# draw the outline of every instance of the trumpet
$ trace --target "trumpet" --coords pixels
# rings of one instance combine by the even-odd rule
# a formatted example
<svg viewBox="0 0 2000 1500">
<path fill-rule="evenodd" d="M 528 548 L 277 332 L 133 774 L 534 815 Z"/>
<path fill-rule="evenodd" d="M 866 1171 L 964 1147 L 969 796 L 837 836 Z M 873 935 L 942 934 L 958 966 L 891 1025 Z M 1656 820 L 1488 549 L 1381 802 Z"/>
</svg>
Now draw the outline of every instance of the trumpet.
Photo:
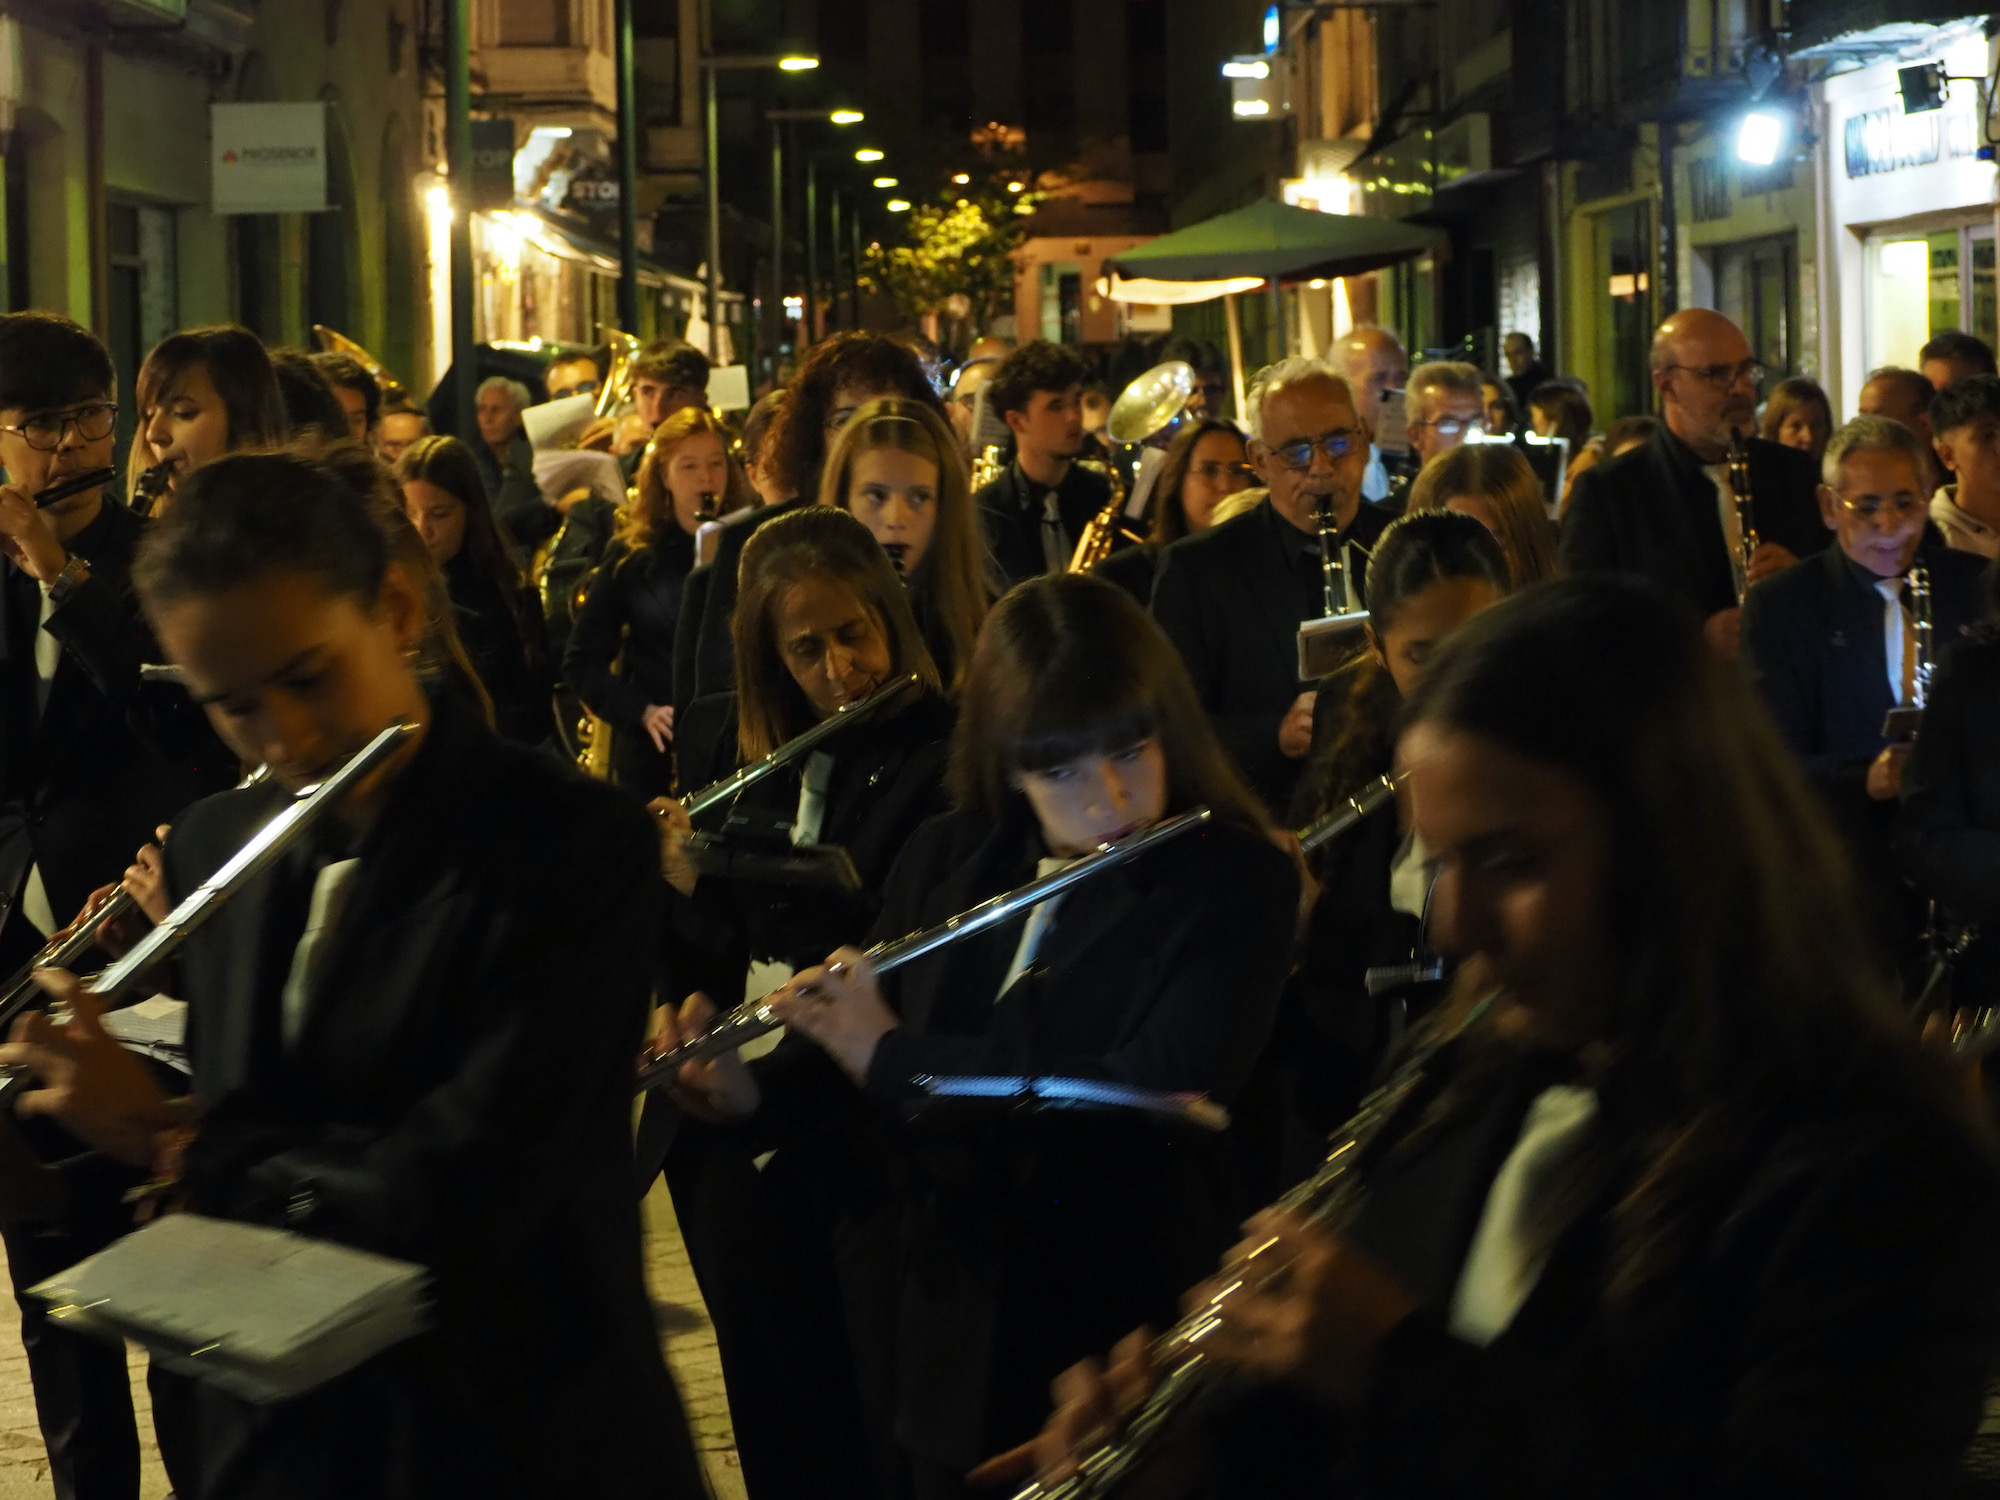
<svg viewBox="0 0 2000 1500">
<path fill-rule="evenodd" d="M 679 799 L 691 819 L 713 806 L 729 800 L 776 771 L 804 757 L 826 739 L 896 701 L 923 681 L 917 674 L 912 673 L 884 684 L 868 697 L 848 705 L 783 744 L 759 760 L 714 783 Z"/>
<path fill-rule="evenodd" d="M 1163 1376 L 1118 1438 L 1090 1454 L 1071 1478 L 1049 1487 L 1037 1481 L 1018 1492 L 1013 1500 L 1105 1500 L 1132 1479 L 1191 1400 L 1214 1384 L 1222 1372 L 1200 1347 L 1219 1326 L 1228 1301 L 1267 1268 L 1256 1263 L 1276 1247 L 1269 1241 L 1226 1275 L 1216 1291 L 1152 1346 L 1152 1362 Z M 1331 1137 L 1329 1152 L 1313 1175 L 1284 1195 L 1277 1205 L 1336 1230 L 1351 1222 L 1367 1190 L 1362 1174 L 1377 1160 L 1390 1128 L 1401 1123 L 1431 1092 L 1431 1072 L 1437 1056 L 1479 1021 L 1491 1004 L 1491 996 L 1478 1001 L 1456 1025 L 1444 1029 L 1419 1046 L 1388 1081 L 1364 1099 L 1356 1115 Z"/>
<path fill-rule="evenodd" d="M 1743 580 L 1738 591 L 1739 605 L 1747 592 L 1750 561 L 1760 543 L 1754 519 L 1754 504 L 1748 450 L 1741 430 L 1732 429 L 1727 458 L 1727 471 L 1741 536 L 1740 547 L 1740 561 Z"/>
<path fill-rule="evenodd" d="M 866 955 L 876 974 L 884 973 L 963 938 L 985 931 L 1093 876 L 1209 822 L 1209 808 L 1199 807 L 1098 849 L 1043 878 L 994 897 L 938 925 L 871 948 Z M 772 1032 L 783 1024 L 762 999 L 735 1006 L 704 1032 L 645 1060 L 639 1071 L 638 1088 L 643 1091 L 670 1079 L 685 1063 L 711 1060 Z"/>
<path fill-rule="evenodd" d="M 239 890 L 283 855 L 311 827 L 417 732 L 416 725 L 400 720 L 380 732 L 323 781 L 301 789 L 288 804 L 133 947 L 88 984 L 89 992 L 107 1009 L 114 1008 L 147 972 L 169 958 Z M 0 1071 L 0 1101 L 21 1074 L 19 1069 Z M 87 924 L 92 935 L 113 914 L 102 908 Z M 65 948 L 79 936 L 73 933 Z"/>
</svg>

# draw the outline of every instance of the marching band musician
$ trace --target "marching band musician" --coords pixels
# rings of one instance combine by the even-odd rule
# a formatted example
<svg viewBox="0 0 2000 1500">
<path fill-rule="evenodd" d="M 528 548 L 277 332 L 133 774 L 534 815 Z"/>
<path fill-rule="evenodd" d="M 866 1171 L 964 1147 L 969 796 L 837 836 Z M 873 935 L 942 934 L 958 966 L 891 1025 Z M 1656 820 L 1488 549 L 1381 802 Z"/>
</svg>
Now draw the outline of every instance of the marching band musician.
<svg viewBox="0 0 2000 1500">
<path fill-rule="evenodd" d="M 1365 580 L 1366 553 L 1394 517 L 1383 508 L 1362 504 L 1360 484 L 1369 454 L 1349 385 L 1321 361 L 1293 357 L 1262 370 L 1247 395 L 1251 421 L 1250 459 L 1268 488 L 1268 499 L 1246 514 L 1164 548 L 1151 603 L 1153 615 L 1185 663 L 1198 695 L 1241 774 L 1275 811 L 1287 808 L 1311 739 L 1315 688 L 1299 681 L 1297 626 L 1325 614 L 1325 578 L 1317 512 L 1323 504 L 1330 509 L 1338 547 L 1360 586 Z"/>
<path fill-rule="evenodd" d="M 900 1127 L 920 1074 L 1073 1073 L 1233 1100 L 1267 1039 L 1296 918 L 1297 874 L 1228 764 L 1167 641 L 1118 588 L 1089 578 L 1058 574 L 1017 587 L 989 615 L 969 670 L 950 771 L 956 810 L 922 828 L 892 870 L 876 937 L 922 929 L 1081 854 L 1202 803 L 1214 811 L 1211 825 L 1095 878 L 1091 885 L 879 979 L 854 947 L 794 979 L 769 1000 L 796 1035 L 749 1069 L 733 1058 L 682 1068 L 680 1090 L 702 1107 L 775 1130 L 805 1114 L 799 1095 L 809 1075 L 823 1090 L 817 1113 L 860 1110 L 889 1144 L 897 1194 L 855 1238 L 872 1250 L 863 1274 L 875 1297 L 855 1334 L 864 1357 L 894 1360 L 867 1388 L 892 1392 L 892 1409 L 870 1413 L 892 1436 L 918 1500 L 964 1494 L 964 1475 L 986 1445 L 1032 1432 L 1048 1379 L 1100 1330 L 1167 1309 L 1178 1270 L 1225 1232 L 1235 1206 L 1217 1155 L 1198 1144 L 1111 1116 L 1029 1121 L 1023 1130 Z M 810 1041 L 839 1072 L 779 1072 L 779 1055 Z M 668 1041 L 706 1025 L 712 1008 L 697 995 L 667 1025 Z"/>
<path fill-rule="evenodd" d="M 673 786 L 675 721 L 674 663 L 683 592 L 694 561 L 694 533 L 702 522 L 748 504 L 748 485 L 727 449 L 727 435 L 719 420 L 704 406 L 688 405 L 673 413 L 654 433 L 640 467 L 635 498 L 618 512 L 616 536 L 598 567 L 571 630 L 562 676 L 590 709 L 611 725 L 613 781 L 647 800 L 664 794 Z M 612 670 L 623 656 L 622 673 Z"/>
<path fill-rule="evenodd" d="M 801 365 L 759 454 L 773 492 L 792 498 L 767 504 L 723 524 L 712 564 L 695 572 L 684 595 L 674 672 L 675 708 L 684 708 L 698 697 L 729 691 L 734 676 L 730 627 L 735 605 L 738 565 L 743 544 L 756 528 L 794 507 L 810 503 L 819 493 L 821 469 L 833 438 L 858 409 L 873 400 L 897 397 L 929 405 L 942 415 L 944 410 L 914 349 L 902 339 L 879 333 L 854 331 L 832 335 L 814 348 Z"/>
<path fill-rule="evenodd" d="M 1286 1181 L 1295 1180 L 1319 1160 L 1327 1133 L 1349 1117 L 1393 1039 L 1389 1000 L 1370 996 L 1364 981 L 1369 966 L 1408 964 L 1419 947 L 1430 890 L 1423 849 L 1409 839 L 1393 800 L 1319 852 L 1313 869 L 1320 886 L 1300 955 L 1290 1036 L 1275 1051 L 1291 1071 Z M 1418 512 L 1401 517 L 1383 533 L 1372 558 L 1367 649 L 1322 684 L 1316 705 L 1315 748 L 1304 770 L 1290 823 L 1308 826 L 1392 771 L 1396 715 L 1440 642 L 1471 617 L 1499 600 L 1509 588 L 1509 571 L 1499 543 L 1478 520 L 1446 512 Z"/>
<path fill-rule="evenodd" d="M 1223 500 L 1248 488 L 1256 477 L 1248 462 L 1243 436 L 1235 424 L 1210 418 L 1188 424 L 1169 444 L 1158 473 L 1150 532 L 1143 544 L 1114 551 L 1097 564 L 1093 573 L 1126 589 L 1143 606 L 1149 604 L 1161 549 L 1183 537 L 1205 531 L 1213 524 L 1216 508 Z"/>
<path fill-rule="evenodd" d="M 259 875 L 179 949 L 197 1104 L 170 1105 L 98 1026 L 95 1003 L 66 975 L 47 980 L 73 1019 L 33 1022 L 3 1056 L 42 1078 L 21 1111 L 52 1114 L 103 1150 L 135 1165 L 179 1159 L 178 1189 L 196 1211 L 320 1236 L 424 1264 L 434 1297 L 430 1329 L 299 1399 L 255 1406 L 209 1384 L 199 1388 L 198 1498 L 445 1494 L 691 1497 L 705 1492 L 654 1330 L 629 1179 L 631 1058 L 642 1033 L 660 891 L 657 844 L 637 808 L 531 751 L 499 741 L 449 695 L 427 695 L 414 664 L 426 630 L 424 602 L 370 511 L 396 505 L 386 474 L 279 454 L 227 456 L 192 472 L 143 549 L 135 574 L 150 620 L 219 732 L 248 762 L 268 764 L 277 785 L 225 793 L 183 812 L 164 850 L 168 896 L 182 896 L 240 846 L 284 799 L 398 720 L 419 726 L 420 738 L 360 785 L 326 832 Z M 563 1024 L 563 1086 L 547 1088 L 549 995 L 582 996 Z"/>
<path fill-rule="evenodd" d="M 289 421 L 270 357 L 255 334 L 236 326 L 220 325 L 178 331 L 161 340 L 148 354 L 136 378 L 137 423 L 126 481 L 136 488 L 143 473 L 150 470 L 164 475 L 165 488 L 154 507 L 163 512 L 189 472 L 228 452 L 274 446 L 289 437 Z"/>
<path fill-rule="evenodd" d="M 1267 1379 L 1207 1413 L 1218 1449 L 1190 1431 L 1150 1493 L 1568 1496 L 1944 1496 L 1978 1416 L 2000 1320 L 1991 1256 L 2000 1208 L 1994 1149 L 1959 1081 L 1920 1046 L 1866 947 L 1835 839 L 1798 774 L 1683 606 L 1636 582 L 1584 578 L 1539 585 L 1495 605 L 1443 646 L 1406 705 L 1398 756 L 1409 775 L 1415 831 L 1437 860 L 1436 931 L 1467 964 L 1453 1019 L 1469 1023 L 1362 1155 L 1356 1213 L 1341 1227 L 1271 1210 L 1231 1255 L 1219 1326 L 1199 1347 L 1226 1365 Z M 1067 1373 L 1037 1452 L 1051 1478 L 1121 1425 L 1152 1379 L 1143 1341 L 1131 1340 L 1108 1375 L 1087 1364 Z M 1016 1451 L 986 1470 L 991 1479 L 1022 1473 L 1037 1454 Z"/>
<path fill-rule="evenodd" d="M 1014 456 L 1006 469 L 973 497 L 1003 588 L 1043 573 L 1065 571 L 1086 525 L 1103 510 L 1110 496 L 1108 480 L 1076 462 L 1086 447 L 1081 404 L 1088 365 L 1074 348 L 1037 339 L 1013 351 L 1003 360 L 987 385 L 988 402 L 1014 435 Z"/>
<path fill-rule="evenodd" d="M 1468 515 L 1481 522 L 1501 545 L 1514 588 L 1555 576 L 1560 570 L 1555 531 L 1551 526 L 1540 482 L 1520 449 L 1510 442 L 1466 444 L 1445 453 L 1424 466 L 1410 486 L 1407 497 L 1407 512 L 1448 511 Z"/>
<path fill-rule="evenodd" d="M 684 856 L 688 822 L 679 804 L 662 801 L 669 878 L 685 899 L 671 903 L 663 993 L 743 997 L 753 968 L 786 978 L 875 924 L 890 867 L 922 823 L 945 806 L 943 783 L 953 715 L 899 580 L 879 545 L 854 518 L 836 509 L 810 506 L 761 527 L 744 547 L 737 617 L 737 692 L 690 707 L 690 740 L 721 743 L 709 760 L 684 766 L 684 781 L 713 782 L 911 673 L 922 679 L 914 695 L 843 728 L 800 764 L 747 789 L 731 808 L 730 829 L 763 829 L 768 842 L 846 851 L 859 882 L 852 891 L 794 883 L 752 869 L 697 875 Z M 870 1467 L 887 1471 L 883 1456 L 865 1453 L 855 1363 L 832 1267 L 841 1230 L 838 1188 L 856 1169 L 839 1131 L 792 1139 L 759 1165 L 760 1148 L 730 1134 L 683 1123 L 666 1150 L 673 1114 L 657 1095 L 649 1100 L 640 1135 L 641 1180 L 650 1182 L 662 1163 L 716 1334 L 746 1483 L 762 1498 L 870 1494 Z M 719 736 L 699 726 L 710 715 L 723 720 Z"/>
<path fill-rule="evenodd" d="M 2000 942 L 1994 935 L 2000 922 L 2000 758 L 1993 749 L 2000 741 L 2000 572 L 1989 567 L 1985 579 L 1987 610 L 1985 617 L 1938 665 L 1920 731 L 1904 766 L 1900 782 L 1901 806 L 1893 837 L 1899 864 L 1920 891 L 1938 902 L 1942 941 L 1949 942 L 1966 923 L 1972 940 L 1956 960 L 1950 1002 L 1956 1010 L 2000 1006 Z"/>
<path fill-rule="evenodd" d="M 964 460 L 947 424 L 929 404 L 892 398 L 863 405 L 835 439 L 822 474 L 819 504 L 843 509 L 861 520 L 882 547 L 907 585 L 910 605 L 942 681 L 953 687 L 962 675 L 988 606 L 981 534 L 971 500 Z"/>
<path fill-rule="evenodd" d="M 494 725 L 503 736 L 524 744 L 541 745 L 552 741 L 551 692 L 540 605 L 493 513 L 472 452 L 455 437 L 431 436 L 418 439 L 396 467 L 407 514 L 441 573 L 449 595 L 456 632 L 493 706 Z"/>
<path fill-rule="evenodd" d="M 1927 505 L 1922 486 L 1922 454 L 1913 432 L 1887 417 L 1859 417 L 1840 428 L 1825 448 L 1821 514 L 1836 543 L 1806 566 L 1788 569 L 1751 589 L 1744 606 L 1741 661 L 1782 736 L 1827 802 L 1827 808 L 1849 849 L 1886 962 L 1906 963 L 1920 917 L 1891 864 L 1890 836 L 1909 739 L 1888 737 L 1885 722 L 1891 708 L 1919 706 L 1925 668 L 1943 657 L 1982 613 L 1983 558 L 1925 543 Z M 1917 606 L 1907 578 L 1919 563 L 1928 579 L 1928 604 Z M 1914 618 L 1920 606 L 1929 612 L 1930 641 L 1920 640 Z"/>
</svg>

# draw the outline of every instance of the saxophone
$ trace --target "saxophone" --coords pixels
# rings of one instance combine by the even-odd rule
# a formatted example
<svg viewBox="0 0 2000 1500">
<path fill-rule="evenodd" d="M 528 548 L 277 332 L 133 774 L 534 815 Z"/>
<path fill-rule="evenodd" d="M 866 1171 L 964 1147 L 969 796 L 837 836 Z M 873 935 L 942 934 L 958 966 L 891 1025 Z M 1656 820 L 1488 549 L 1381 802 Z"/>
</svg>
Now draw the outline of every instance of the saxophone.
<svg viewBox="0 0 2000 1500">
<path fill-rule="evenodd" d="M 1121 1436 L 1089 1455 L 1070 1479 L 1049 1487 L 1035 1481 L 1017 1493 L 1013 1500 L 1106 1500 L 1134 1477 L 1190 1402 L 1217 1382 L 1223 1372 L 1201 1349 L 1201 1342 L 1220 1325 L 1221 1309 L 1252 1273 L 1252 1263 L 1275 1247 L 1272 1241 L 1252 1254 L 1213 1295 L 1153 1344 L 1152 1363 L 1162 1374 L 1151 1394 L 1130 1419 Z M 1479 1021 L 1491 1004 L 1491 995 L 1475 1003 L 1456 1024 L 1441 1030 L 1415 1050 L 1389 1080 L 1363 1100 L 1355 1116 L 1331 1137 L 1329 1153 L 1315 1173 L 1280 1199 L 1278 1205 L 1336 1230 L 1351 1222 L 1363 1202 L 1366 1186 L 1362 1174 L 1377 1158 L 1386 1132 L 1406 1119 L 1412 1108 L 1430 1095 L 1430 1072 L 1437 1055 Z"/>
<path fill-rule="evenodd" d="M 974 458 L 971 465 L 969 480 L 970 489 L 975 494 L 999 478 L 1005 467 L 1001 445 L 991 444 L 984 447 Z"/>
<path fill-rule="evenodd" d="M 1119 525 L 1127 493 L 1124 482 L 1116 467 L 1101 460 L 1079 459 L 1076 466 L 1104 475 L 1109 485 L 1109 497 L 1105 507 L 1085 524 L 1067 569 L 1071 573 L 1089 573 L 1111 553 L 1121 534 L 1136 543 L 1141 540 Z"/>
</svg>

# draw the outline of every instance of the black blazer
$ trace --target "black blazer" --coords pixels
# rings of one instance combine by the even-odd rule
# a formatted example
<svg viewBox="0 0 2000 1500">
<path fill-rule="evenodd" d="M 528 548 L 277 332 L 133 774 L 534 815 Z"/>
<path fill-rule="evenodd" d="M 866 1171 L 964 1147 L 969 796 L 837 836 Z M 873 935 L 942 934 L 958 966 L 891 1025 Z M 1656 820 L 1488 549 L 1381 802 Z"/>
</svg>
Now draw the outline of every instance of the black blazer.
<svg viewBox="0 0 2000 1500">
<path fill-rule="evenodd" d="M 1141 1318 L 1160 1319 L 1230 1237 L 1234 1207 L 1214 1140 L 1191 1141 L 1145 1121 L 1079 1115 L 1030 1121 L 1020 1132 L 982 1126 L 899 1129 L 895 1136 L 904 1181 L 896 1344 L 897 1436 L 909 1449 L 960 1469 L 1039 1428 L 1053 1375 Z M 1287 961 L 1298 887 L 1288 860 L 1265 838 L 1230 825 L 1211 825 L 1068 892 L 1036 962 L 1043 972 L 998 995 L 1028 914 L 885 975 L 883 991 L 904 1022 L 876 1046 L 864 1092 L 883 1120 L 895 1121 L 920 1074 L 1036 1072 L 1103 1077 L 1155 1088 L 1205 1091 L 1226 1104 L 1242 1089 L 1268 1036 Z M 929 926 L 1032 878 L 1041 843 L 1030 827 L 957 812 L 926 823 L 893 870 L 874 937 L 889 938 Z"/>
<path fill-rule="evenodd" d="M 651 794 L 663 793 L 671 783 L 668 758 L 655 750 L 641 723 L 648 705 L 675 703 L 674 666 L 684 588 L 693 560 L 693 538 L 675 526 L 663 529 L 652 544 L 633 553 L 615 541 L 608 550 L 573 625 L 564 662 L 565 679 L 586 705 L 612 726 L 614 765 L 620 782 Z M 611 670 L 623 656 L 622 672 Z"/>
<path fill-rule="evenodd" d="M 70 540 L 69 550 L 88 561 L 92 574 L 51 616 L 46 629 L 63 647 L 46 703 L 36 712 L 40 586 L 10 564 L 0 563 L 0 813 L 22 816 L 57 921 L 65 922 L 77 913 L 90 891 L 116 878 L 161 823 L 171 823 L 186 804 L 237 780 L 237 758 L 224 748 L 181 687 L 140 683 L 140 664 L 164 660 L 130 588 L 130 567 L 146 523 L 120 503 L 106 499 L 99 517 Z"/>
<path fill-rule="evenodd" d="M 463 551 L 443 569 L 453 606 L 455 624 L 475 672 L 493 702 L 496 727 L 503 736 L 529 745 L 549 742 L 553 733 L 552 682 L 542 644 L 543 624 L 539 602 L 531 591 L 522 587 L 514 592 L 523 619 L 518 625 L 497 583 L 477 570 Z"/>
<path fill-rule="evenodd" d="M 980 489 L 973 497 L 990 557 L 1000 575 L 999 586 L 1002 592 L 1020 582 L 1049 572 L 1042 542 L 1042 506 L 1030 496 L 1030 485 L 1017 462 L 1011 462 L 996 479 Z M 1080 539 L 1086 524 L 1103 510 L 1110 498 L 1109 482 L 1103 475 L 1072 462 L 1056 490 L 1057 503 L 1072 550 Z"/>
<path fill-rule="evenodd" d="M 295 1049 L 280 1042 L 280 1000 L 312 889 L 312 867 L 291 856 L 246 886 L 181 952 L 195 1090 L 207 1108 L 186 1166 L 196 1208 L 225 1218 L 277 1224 L 423 1264 L 432 1272 L 434 1328 L 302 1399 L 255 1408 L 206 1387 L 201 1391 L 206 1496 L 699 1496 L 703 1491 L 674 1389 L 660 1357 L 630 1180 L 633 1065 L 649 1008 L 652 940 L 661 907 L 658 843 L 647 818 L 614 792 L 532 751 L 497 740 L 450 701 L 437 700 L 431 731 L 358 851 L 362 862 Z M 168 886 L 178 896 L 217 867 L 281 802 L 269 787 L 222 794 L 187 811 L 166 848 Z"/>
<path fill-rule="evenodd" d="M 707 571 L 707 583 L 684 593 L 677 633 L 692 631 L 693 674 L 676 669 L 675 684 L 677 708 L 711 694 L 732 692 L 734 688 L 733 625 L 741 551 L 750 534 L 765 522 L 803 507 L 807 502 L 795 499 L 755 509 L 722 523 L 717 538 L 717 551 Z"/>
<path fill-rule="evenodd" d="M 1119 586 L 1132 595 L 1143 608 L 1149 606 L 1158 569 L 1159 549 L 1148 543 L 1113 551 L 1092 570 L 1094 575 Z"/>
<path fill-rule="evenodd" d="M 1151 605 L 1153 616 L 1182 655 L 1203 705 L 1239 769 L 1278 816 L 1286 809 L 1303 762 L 1285 759 L 1278 747 L 1278 727 L 1296 697 L 1314 686 L 1298 678 L 1297 627 L 1320 612 L 1303 610 L 1301 591 L 1276 528 L 1289 525 L 1265 503 L 1223 524 L 1171 544 L 1160 552 Z M 1395 517 L 1364 503 L 1341 538 L 1370 549 Z M 1357 556 L 1358 584 L 1365 588 L 1366 560 Z"/>
<path fill-rule="evenodd" d="M 1988 632 L 1964 642 L 1945 658 L 1934 677 L 1923 726 L 1903 771 L 1894 845 L 1902 868 L 1923 895 L 1934 897 L 1955 919 L 1980 923 L 1986 934 L 1961 962 L 1958 995 L 1963 1003 L 2000 1004 L 2000 751 L 2000 635 Z"/>
<path fill-rule="evenodd" d="M 1645 444 L 1587 470 L 1576 481 L 1562 522 L 1561 555 L 1567 570 L 1576 573 L 1619 571 L 1644 575 L 1691 602 L 1704 616 L 1734 607 L 1738 602 L 1715 489 L 1695 454 L 1662 424 Z M 1831 539 L 1817 508 L 1818 470 L 1810 455 L 1753 437 L 1748 443 L 1754 516 L 1760 541 L 1779 543 L 1803 559 L 1825 547 Z"/>
<path fill-rule="evenodd" d="M 1383 1341 L 1353 1433 L 1359 1448 L 1348 1456 L 1356 1491 L 1379 1497 L 1479 1496 L 1590 1500 L 1803 1495 L 1897 1499 L 1953 1494 L 1957 1461 L 1977 1424 L 2000 1323 L 2000 1285 L 1991 1274 L 1992 1243 L 2000 1232 L 2000 1191 L 1990 1154 L 1933 1107 L 1895 1102 L 1887 1067 L 1871 1095 L 1779 1104 L 1701 1214 L 1691 1262 L 1622 1304 L 1607 1292 L 1612 1211 L 1630 1182 L 1614 1174 L 1603 1197 L 1560 1235 L 1535 1286 L 1511 1324 L 1483 1349 L 1452 1338 L 1443 1322 L 1489 1185 L 1516 1138 L 1527 1103 L 1553 1076 L 1522 1080 L 1524 1063 L 1497 1078 L 1492 1104 L 1450 1130 L 1430 1126 L 1375 1172 L 1353 1237 L 1384 1261 L 1426 1306 Z"/>
</svg>

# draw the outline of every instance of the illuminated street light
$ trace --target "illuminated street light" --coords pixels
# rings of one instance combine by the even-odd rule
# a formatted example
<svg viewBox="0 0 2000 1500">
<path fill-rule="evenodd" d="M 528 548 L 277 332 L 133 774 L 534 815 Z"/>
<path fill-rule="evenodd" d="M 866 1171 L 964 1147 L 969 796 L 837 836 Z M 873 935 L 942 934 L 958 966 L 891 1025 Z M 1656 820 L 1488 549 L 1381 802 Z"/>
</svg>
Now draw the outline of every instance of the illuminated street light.
<svg viewBox="0 0 2000 1500">
<path fill-rule="evenodd" d="M 877 148 L 860 148 L 853 154 L 858 162 L 867 163 L 877 162 L 884 159 L 885 153 Z"/>
<path fill-rule="evenodd" d="M 788 72 L 810 71 L 818 68 L 821 60 L 815 56 L 792 55 L 781 57 L 776 64 L 780 70 Z"/>
<path fill-rule="evenodd" d="M 885 206 L 888 211 L 894 213 L 900 213 L 908 211 L 912 206 L 909 201 L 901 199 L 892 199 Z"/>
<path fill-rule="evenodd" d="M 841 126 L 862 123 L 865 119 L 864 113 L 857 110 L 847 109 L 833 110 L 828 117 L 831 123 Z"/>
<path fill-rule="evenodd" d="M 899 186 L 899 179 L 893 176 L 881 176 L 873 179 L 873 186 L 879 189 L 893 188 Z"/>
<path fill-rule="evenodd" d="M 1785 134 L 1783 119 L 1774 114 L 1757 110 L 1745 115 L 1740 124 L 1735 147 L 1736 154 L 1740 160 L 1750 165 L 1769 166 L 1775 162 Z"/>
</svg>

